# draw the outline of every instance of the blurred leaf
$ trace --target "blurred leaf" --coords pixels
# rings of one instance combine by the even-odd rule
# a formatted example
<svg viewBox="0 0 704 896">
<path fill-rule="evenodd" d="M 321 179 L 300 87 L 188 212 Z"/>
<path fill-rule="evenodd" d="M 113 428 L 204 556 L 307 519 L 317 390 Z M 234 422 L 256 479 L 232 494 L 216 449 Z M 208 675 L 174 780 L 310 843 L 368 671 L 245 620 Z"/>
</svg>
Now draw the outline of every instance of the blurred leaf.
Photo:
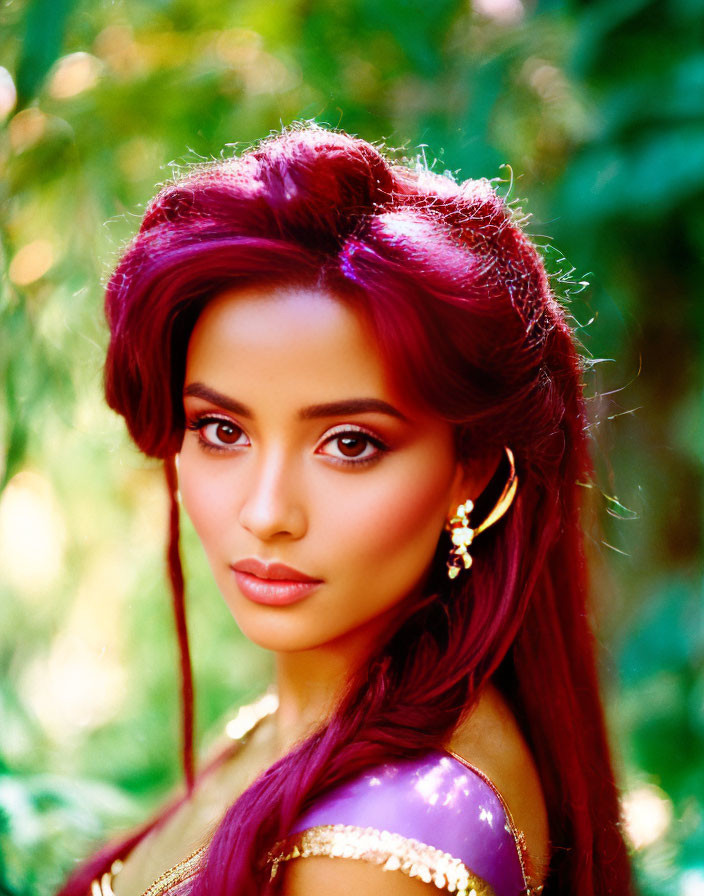
<svg viewBox="0 0 704 896">
<path fill-rule="evenodd" d="M 17 102 L 17 109 L 22 109 L 35 97 L 48 71 L 60 55 L 66 23 L 73 5 L 73 0 L 30 0 L 26 9 L 24 36 L 22 51 L 17 68 L 16 84 L 18 97 Z"/>
<path fill-rule="evenodd" d="M 121 793 L 106 785 L 48 775 L 0 776 L 0 878 L 8 892 L 35 896 L 40 891 L 47 894 L 58 887 L 70 869 L 69 850 L 82 843 L 84 849 L 96 844 L 106 831 L 97 821 L 98 814 L 115 826 L 135 821 L 135 806 Z"/>
<path fill-rule="evenodd" d="M 634 214 L 654 219 L 676 206 L 704 185 L 704 126 L 691 125 L 648 136 L 632 148 L 624 148 L 613 145 L 599 146 L 584 152 L 571 166 L 562 187 L 561 200 L 570 212 L 573 222 Z"/>
<path fill-rule="evenodd" d="M 620 663 L 623 677 L 626 684 L 643 679 L 660 670 L 676 670 L 681 668 L 696 667 L 704 662 L 704 609 L 701 603 L 701 585 L 695 586 L 683 580 L 667 580 L 660 583 L 649 596 L 643 597 L 643 604 L 637 622 L 629 629 L 627 641 L 622 646 Z"/>
</svg>

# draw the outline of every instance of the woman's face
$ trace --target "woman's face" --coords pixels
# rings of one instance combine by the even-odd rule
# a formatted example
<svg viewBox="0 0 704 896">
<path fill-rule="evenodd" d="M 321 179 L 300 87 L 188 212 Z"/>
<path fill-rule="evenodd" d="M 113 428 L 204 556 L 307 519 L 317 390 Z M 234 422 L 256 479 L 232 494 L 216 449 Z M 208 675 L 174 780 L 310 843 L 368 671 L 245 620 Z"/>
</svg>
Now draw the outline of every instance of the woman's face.
<svg viewBox="0 0 704 896">
<path fill-rule="evenodd" d="M 180 457 L 180 485 L 184 504 L 203 544 L 218 585 L 240 628 L 251 640 L 270 650 L 289 652 L 343 643 L 346 638 L 377 635 L 400 602 L 423 585 L 446 517 L 467 494 L 461 491 L 462 471 L 455 458 L 452 426 L 421 413 L 393 390 L 373 338 L 359 315 L 332 295 L 315 289 L 263 287 L 223 292 L 208 304 L 196 324 L 188 349 L 183 401 L 187 426 Z M 294 572 L 270 568 L 276 563 L 292 568 Z"/>
</svg>

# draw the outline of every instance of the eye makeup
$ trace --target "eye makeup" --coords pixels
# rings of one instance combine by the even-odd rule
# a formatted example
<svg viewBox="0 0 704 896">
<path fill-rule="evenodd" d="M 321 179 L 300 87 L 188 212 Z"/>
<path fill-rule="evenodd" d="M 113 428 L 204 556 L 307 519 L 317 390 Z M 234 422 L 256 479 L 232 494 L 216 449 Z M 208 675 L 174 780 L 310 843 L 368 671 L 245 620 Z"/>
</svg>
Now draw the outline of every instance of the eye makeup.
<svg viewBox="0 0 704 896">
<path fill-rule="evenodd" d="M 362 427 L 345 424 L 341 424 L 326 433 L 320 444 L 321 448 L 336 441 L 342 443 L 346 438 L 348 443 L 361 442 L 366 442 L 365 452 L 370 446 L 374 449 L 373 453 L 361 455 L 331 455 L 316 449 L 316 453 L 331 459 L 334 463 L 351 467 L 367 466 L 380 460 L 382 455 L 391 449 L 377 436 Z M 354 450 L 354 444 L 348 444 L 346 448 Z M 339 450 L 344 450 L 340 444 Z"/>
<path fill-rule="evenodd" d="M 390 449 L 380 438 L 365 428 L 348 424 L 341 424 L 327 431 L 319 442 L 315 453 L 326 458 L 335 465 L 360 468 L 379 461 Z M 211 412 L 204 412 L 187 419 L 186 429 L 197 434 L 199 444 L 204 450 L 219 453 L 227 453 L 235 449 L 249 447 L 251 443 L 241 439 L 246 437 L 245 431 L 227 416 L 220 416 Z M 337 442 L 339 453 L 334 454 L 320 449 Z M 362 453 L 354 453 L 361 442 Z M 344 450 L 353 452 L 345 456 Z"/>
<path fill-rule="evenodd" d="M 197 434 L 200 446 L 205 450 L 217 452 L 227 452 L 235 448 L 247 447 L 251 443 L 247 442 L 241 444 L 239 440 L 241 436 L 245 435 L 244 431 L 228 417 L 223 417 L 207 412 L 188 419 L 186 425 L 186 429 Z M 210 437 L 207 432 L 210 427 L 214 428 L 214 432 Z M 214 439 L 219 438 L 219 442 Z"/>
</svg>

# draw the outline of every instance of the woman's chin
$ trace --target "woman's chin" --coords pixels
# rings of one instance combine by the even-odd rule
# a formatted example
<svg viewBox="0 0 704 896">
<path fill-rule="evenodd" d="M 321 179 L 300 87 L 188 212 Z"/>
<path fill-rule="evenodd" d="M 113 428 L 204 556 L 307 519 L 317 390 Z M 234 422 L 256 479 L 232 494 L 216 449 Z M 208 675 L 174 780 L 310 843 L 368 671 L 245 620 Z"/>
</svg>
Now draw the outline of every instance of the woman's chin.
<svg viewBox="0 0 704 896">
<path fill-rule="evenodd" d="M 308 621 L 293 618 L 289 608 L 268 607 L 250 603 L 246 598 L 239 596 L 235 599 L 227 599 L 228 606 L 237 625 L 244 636 L 254 644 L 266 650 L 279 653 L 285 653 L 309 650 L 322 645 L 328 640 L 325 633 L 317 631 Z"/>
</svg>

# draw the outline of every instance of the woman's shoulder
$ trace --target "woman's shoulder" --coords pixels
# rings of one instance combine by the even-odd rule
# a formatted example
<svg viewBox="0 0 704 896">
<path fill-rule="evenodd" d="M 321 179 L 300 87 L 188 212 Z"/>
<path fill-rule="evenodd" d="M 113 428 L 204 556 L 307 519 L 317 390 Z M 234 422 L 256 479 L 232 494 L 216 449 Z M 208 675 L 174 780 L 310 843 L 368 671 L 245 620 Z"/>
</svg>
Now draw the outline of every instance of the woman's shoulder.
<svg viewBox="0 0 704 896">
<path fill-rule="evenodd" d="M 349 861 L 346 868 L 339 865 L 338 859 L 359 860 L 385 870 L 400 871 L 408 878 L 451 892 L 473 892 L 480 896 L 515 896 L 527 887 L 519 842 L 499 794 L 483 776 L 447 750 L 431 750 L 417 757 L 391 759 L 360 772 L 316 801 L 297 823 L 291 835 L 272 852 L 273 873 L 293 858 L 335 859 L 336 868 L 297 862 L 294 877 L 300 883 L 292 888 L 287 877 L 285 891 L 296 894 L 314 892 L 319 875 L 334 875 L 339 889 L 349 890 L 361 873 L 368 879 L 364 892 L 374 893 L 372 872 L 359 872 Z M 415 892 L 395 876 L 394 886 L 400 893 Z M 385 893 L 389 875 L 378 876 L 380 889 Z"/>
<path fill-rule="evenodd" d="M 318 800 L 301 817 L 289 837 L 270 856 L 273 871 L 284 875 L 283 892 L 289 896 L 313 896 L 337 890 L 389 896 L 419 896 L 442 889 L 485 896 L 517 896 L 542 879 L 536 872 L 547 854 L 547 824 L 539 781 L 530 754 L 510 711 L 496 692 L 488 691 L 444 747 L 417 756 L 388 760 L 358 773 Z M 239 792 L 244 782 L 233 788 L 233 773 L 250 778 L 262 762 L 271 732 L 268 724 L 259 726 L 248 750 L 239 753 L 234 764 L 228 763 L 205 778 L 183 811 L 137 848 L 117 878 L 116 895 L 140 892 L 176 859 L 184 857 L 184 842 L 200 838 L 227 805 L 220 803 L 223 793 Z M 230 737 L 242 733 L 231 723 Z M 305 856 L 306 862 L 288 861 Z M 392 869 L 403 873 L 381 873 Z"/>
<path fill-rule="evenodd" d="M 476 771 L 499 794 L 511 824 L 519 832 L 527 859 L 529 876 L 534 880 L 542 880 L 546 873 L 550 854 L 548 819 L 540 778 L 529 747 L 509 706 L 496 688 L 489 685 L 474 708 L 455 730 L 448 744 L 449 750 Z"/>
<path fill-rule="evenodd" d="M 272 855 L 275 873 L 286 862 L 285 892 L 291 896 L 327 892 L 326 884 L 370 894 L 396 892 L 401 896 L 428 891 L 427 884 L 453 892 L 515 896 L 541 881 L 540 869 L 547 856 L 547 827 L 540 785 L 529 752 L 509 711 L 492 691 L 482 698 L 471 716 L 458 727 L 447 746 L 412 758 L 392 759 L 359 773 L 317 801 L 301 818 L 289 838 Z M 380 875 L 379 869 L 403 871 L 403 875 Z M 316 861 L 288 862 L 303 857 Z M 520 824 L 530 828 L 525 838 Z"/>
</svg>

